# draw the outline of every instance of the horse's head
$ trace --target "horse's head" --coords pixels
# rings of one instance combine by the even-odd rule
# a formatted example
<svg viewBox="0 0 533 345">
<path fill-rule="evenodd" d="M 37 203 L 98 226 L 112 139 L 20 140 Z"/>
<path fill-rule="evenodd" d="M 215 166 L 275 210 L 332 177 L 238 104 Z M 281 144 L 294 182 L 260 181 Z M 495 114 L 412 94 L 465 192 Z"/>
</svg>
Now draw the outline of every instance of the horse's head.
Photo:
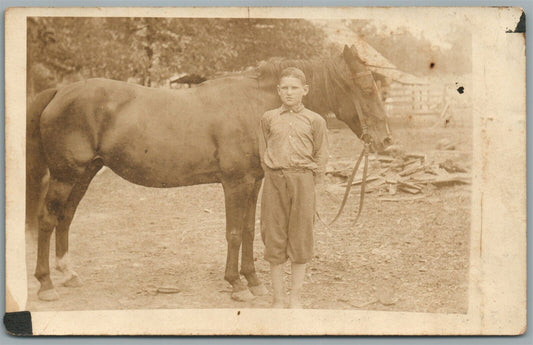
<svg viewBox="0 0 533 345">
<path fill-rule="evenodd" d="M 341 58 L 345 63 L 347 67 L 346 83 L 348 87 L 344 97 L 338 99 L 338 103 L 339 109 L 336 110 L 336 116 L 343 121 L 355 132 L 358 137 L 366 142 L 370 142 L 372 147 L 378 152 L 382 151 L 392 144 L 392 138 L 389 127 L 385 110 L 382 102 L 381 95 L 372 73 L 365 65 L 358 55 L 354 47 L 345 46 Z"/>
</svg>

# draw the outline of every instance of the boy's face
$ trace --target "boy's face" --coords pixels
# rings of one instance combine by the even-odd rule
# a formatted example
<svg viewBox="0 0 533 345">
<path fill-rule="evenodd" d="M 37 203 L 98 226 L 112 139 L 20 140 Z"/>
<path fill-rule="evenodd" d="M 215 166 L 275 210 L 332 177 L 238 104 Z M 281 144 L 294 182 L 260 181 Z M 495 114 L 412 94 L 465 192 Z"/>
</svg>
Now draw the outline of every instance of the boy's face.
<svg viewBox="0 0 533 345">
<path fill-rule="evenodd" d="M 301 80 L 297 78 L 293 77 L 283 77 L 280 81 L 278 87 L 278 93 L 281 99 L 282 103 L 289 107 L 293 107 L 298 105 L 302 102 L 302 98 L 308 93 L 308 86 L 303 84 Z"/>
</svg>

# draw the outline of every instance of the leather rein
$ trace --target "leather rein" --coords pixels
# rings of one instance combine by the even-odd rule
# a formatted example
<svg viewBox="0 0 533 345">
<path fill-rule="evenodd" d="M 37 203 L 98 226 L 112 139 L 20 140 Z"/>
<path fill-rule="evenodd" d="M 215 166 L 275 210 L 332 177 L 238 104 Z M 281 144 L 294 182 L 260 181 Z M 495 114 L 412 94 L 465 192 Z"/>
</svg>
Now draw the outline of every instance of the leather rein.
<svg viewBox="0 0 533 345">
<path fill-rule="evenodd" d="M 318 212 L 315 213 L 318 219 L 326 228 L 335 223 L 342 213 L 348 198 L 354 178 L 364 157 L 364 163 L 363 172 L 360 195 L 359 205 L 357 214 L 353 224 L 357 222 L 361 214 L 363 208 L 365 191 L 366 191 L 366 184 L 368 169 L 368 158 L 371 141 L 371 137 L 368 133 L 368 128 L 365 117 L 359 102 L 355 101 L 355 106 L 362 129 L 362 133 L 360 139 L 364 142 L 364 146 L 356 162 L 348 179 L 346 188 L 341 205 L 334 219 L 328 224 L 323 221 Z M 377 91 L 379 91 L 371 71 L 364 71 L 356 74 L 353 78 L 355 79 L 367 76 L 372 77 L 372 87 Z M 387 135 L 391 136 L 388 125 L 386 125 Z M 381 100 L 379 97 L 379 92 L 377 93 L 381 104 Z"/>
</svg>

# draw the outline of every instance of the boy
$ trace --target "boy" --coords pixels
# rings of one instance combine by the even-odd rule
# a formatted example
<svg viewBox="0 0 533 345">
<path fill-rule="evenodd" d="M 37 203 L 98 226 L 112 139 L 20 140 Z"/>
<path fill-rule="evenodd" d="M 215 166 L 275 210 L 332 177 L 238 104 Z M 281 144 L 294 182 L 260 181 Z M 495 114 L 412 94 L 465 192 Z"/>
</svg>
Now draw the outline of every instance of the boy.
<svg viewBox="0 0 533 345">
<path fill-rule="evenodd" d="M 265 175 L 261 205 L 261 233 L 265 248 L 265 259 L 270 263 L 274 298 L 272 307 L 277 308 L 284 308 L 283 264 L 289 259 L 291 260 L 291 285 L 290 308 L 302 308 L 300 293 L 304 280 L 306 265 L 313 256 L 313 231 L 315 208 L 315 184 L 323 181 L 327 155 L 326 122 L 321 116 L 305 108 L 302 103 L 302 99 L 309 91 L 304 73 L 296 68 L 290 67 L 281 71 L 278 92 L 282 103 L 281 107 L 266 112 L 261 119 L 262 135 L 260 139 L 260 148 L 261 160 Z"/>
</svg>

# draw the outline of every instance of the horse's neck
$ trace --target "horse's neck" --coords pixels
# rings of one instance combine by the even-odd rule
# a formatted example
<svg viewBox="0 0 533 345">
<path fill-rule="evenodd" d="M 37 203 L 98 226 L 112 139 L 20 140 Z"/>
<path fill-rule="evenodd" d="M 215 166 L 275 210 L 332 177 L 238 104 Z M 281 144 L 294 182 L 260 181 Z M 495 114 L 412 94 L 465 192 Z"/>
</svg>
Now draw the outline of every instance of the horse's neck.
<svg viewBox="0 0 533 345">
<path fill-rule="evenodd" d="M 307 108 L 325 117 L 328 113 L 335 112 L 328 97 L 331 97 L 329 90 L 327 90 L 326 85 L 323 85 L 323 83 L 317 84 L 311 84 L 309 86 L 310 90 L 308 95 L 304 98 L 304 103 Z"/>
<path fill-rule="evenodd" d="M 304 105 L 309 109 L 319 114 L 324 117 L 329 113 L 332 112 L 328 105 L 324 103 L 324 100 L 326 98 L 320 99 L 313 94 L 309 94 L 304 100 Z"/>
</svg>

